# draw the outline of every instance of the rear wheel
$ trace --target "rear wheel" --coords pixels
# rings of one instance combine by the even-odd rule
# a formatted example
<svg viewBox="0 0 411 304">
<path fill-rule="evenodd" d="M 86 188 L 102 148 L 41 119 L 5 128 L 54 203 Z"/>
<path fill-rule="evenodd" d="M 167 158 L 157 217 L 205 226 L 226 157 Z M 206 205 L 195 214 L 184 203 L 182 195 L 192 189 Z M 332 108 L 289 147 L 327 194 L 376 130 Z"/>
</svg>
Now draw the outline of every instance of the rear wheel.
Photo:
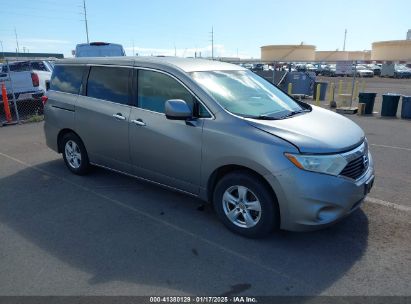
<svg viewBox="0 0 411 304">
<path fill-rule="evenodd" d="M 81 140 L 78 136 L 73 133 L 69 133 L 63 136 L 62 143 L 62 148 L 63 158 L 69 170 L 75 174 L 79 175 L 83 175 L 88 173 L 90 166 L 88 157 L 87 152 Z"/>
<path fill-rule="evenodd" d="M 259 178 L 249 173 L 240 171 L 231 173 L 223 177 L 216 185 L 213 199 L 214 207 L 221 221 L 232 231 L 247 237 L 261 237 L 269 233 L 275 228 L 279 228 L 279 213 L 277 203 L 270 190 Z"/>
</svg>

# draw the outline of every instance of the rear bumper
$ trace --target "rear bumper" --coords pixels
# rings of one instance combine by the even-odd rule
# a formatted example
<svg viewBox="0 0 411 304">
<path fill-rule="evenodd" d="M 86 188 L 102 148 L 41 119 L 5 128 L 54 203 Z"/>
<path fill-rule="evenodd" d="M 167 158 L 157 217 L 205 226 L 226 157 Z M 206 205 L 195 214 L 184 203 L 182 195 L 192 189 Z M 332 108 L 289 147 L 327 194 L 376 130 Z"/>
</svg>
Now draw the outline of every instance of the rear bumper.
<svg viewBox="0 0 411 304">
<path fill-rule="evenodd" d="M 289 169 L 276 176 L 266 176 L 277 195 L 281 216 L 281 228 L 285 230 L 296 231 L 304 231 L 315 230 L 329 226 L 337 222 L 359 208 L 366 196 L 365 185 L 374 179 L 374 170 L 372 157 L 369 155 L 370 162 L 367 171 L 360 179 L 355 181 L 348 178 L 315 173 L 302 170 L 295 167 Z"/>
<path fill-rule="evenodd" d="M 37 90 L 33 91 L 26 91 L 13 93 L 16 101 L 35 100 L 40 100 L 43 95 L 44 95 L 44 91 L 42 90 Z M 12 93 L 8 93 L 7 96 L 10 103 L 14 102 L 13 101 L 13 95 Z M 3 103 L 3 99 L 4 98 L 0 97 L 0 102 Z"/>
</svg>

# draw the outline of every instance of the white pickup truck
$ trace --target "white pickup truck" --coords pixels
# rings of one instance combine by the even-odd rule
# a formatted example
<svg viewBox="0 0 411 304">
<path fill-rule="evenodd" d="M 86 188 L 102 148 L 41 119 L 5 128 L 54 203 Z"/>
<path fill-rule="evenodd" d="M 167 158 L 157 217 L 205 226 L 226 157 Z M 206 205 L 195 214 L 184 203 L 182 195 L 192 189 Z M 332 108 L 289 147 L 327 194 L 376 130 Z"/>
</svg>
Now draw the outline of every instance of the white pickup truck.
<svg viewBox="0 0 411 304">
<path fill-rule="evenodd" d="M 34 99 L 37 100 L 43 96 L 46 90 L 46 81 L 50 80 L 51 74 L 54 66 L 49 61 L 33 60 L 31 61 L 24 61 L 12 62 L 8 64 L 4 63 L 1 65 L 0 74 L 0 83 L 5 82 L 8 95 L 10 102 L 12 99 L 12 91 L 17 101 L 28 100 Z M 0 98 L 1 104 L 2 102 L 2 98 Z"/>
</svg>

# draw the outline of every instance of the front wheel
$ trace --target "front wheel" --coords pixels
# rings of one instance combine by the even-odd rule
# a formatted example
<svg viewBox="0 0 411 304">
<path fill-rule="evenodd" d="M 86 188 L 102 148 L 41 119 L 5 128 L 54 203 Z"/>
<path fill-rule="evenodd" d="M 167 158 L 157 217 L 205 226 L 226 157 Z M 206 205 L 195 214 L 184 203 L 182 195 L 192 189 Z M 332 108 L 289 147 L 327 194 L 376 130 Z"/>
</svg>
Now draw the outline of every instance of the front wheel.
<svg viewBox="0 0 411 304">
<path fill-rule="evenodd" d="M 262 180 L 252 175 L 245 172 L 234 172 L 223 177 L 217 184 L 215 188 L 213 200 L 214 207 L 221 221 L 232 231 L 247 237 L 261 237 L 269 233 L 275 228 L 279 228 L 279 212 L 276 200 L 272 193 Z"/>
<path fill-rule="evenodd" d="M 87 153 L 83 143 L 79 137 L 73 133 L 69 133 L 63 136 L 62 143 L 62 148 L 63 158 L 69 170 L 75 174 L 79 175 L 83 175 L 88 173 L 90 165 Z"/>
</svg>

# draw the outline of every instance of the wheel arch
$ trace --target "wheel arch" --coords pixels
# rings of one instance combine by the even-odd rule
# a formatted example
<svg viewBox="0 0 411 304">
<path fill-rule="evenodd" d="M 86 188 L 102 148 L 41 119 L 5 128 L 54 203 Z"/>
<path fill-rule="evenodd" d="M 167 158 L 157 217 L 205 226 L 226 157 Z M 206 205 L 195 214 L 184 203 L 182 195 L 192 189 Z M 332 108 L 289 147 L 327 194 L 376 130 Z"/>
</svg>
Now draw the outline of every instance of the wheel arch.
<svg viewBox="0 0 411 304">
<path fill-rule="evenodd" d="M 74 130 L 67 128 L 60 130 L 57 136 L 57 145 L 58 153 L 63 153 L 62 140 L 66 134 L 72 133 L 75 134 L 82 142 L 84 146 L 84 143 L 81 138 Z"/>
<path fill-rule="evenodd" d="M 211 203 L 214 191 L 214 190 L 219 180 L 228 174 L 235 172 L 244 172 L 249 174 L 255 177 L 261 181 L 269 190 L 272 195 L 273 199 L 279 209 L 278 198 L 274 190 L 268 181 L 264 176 L 264 175 L 248 167 L 241 165 L 231 164 L 221 166 L 213 171 L 208 180 L 207 185 L 207 201 Z"/>
</svg>

